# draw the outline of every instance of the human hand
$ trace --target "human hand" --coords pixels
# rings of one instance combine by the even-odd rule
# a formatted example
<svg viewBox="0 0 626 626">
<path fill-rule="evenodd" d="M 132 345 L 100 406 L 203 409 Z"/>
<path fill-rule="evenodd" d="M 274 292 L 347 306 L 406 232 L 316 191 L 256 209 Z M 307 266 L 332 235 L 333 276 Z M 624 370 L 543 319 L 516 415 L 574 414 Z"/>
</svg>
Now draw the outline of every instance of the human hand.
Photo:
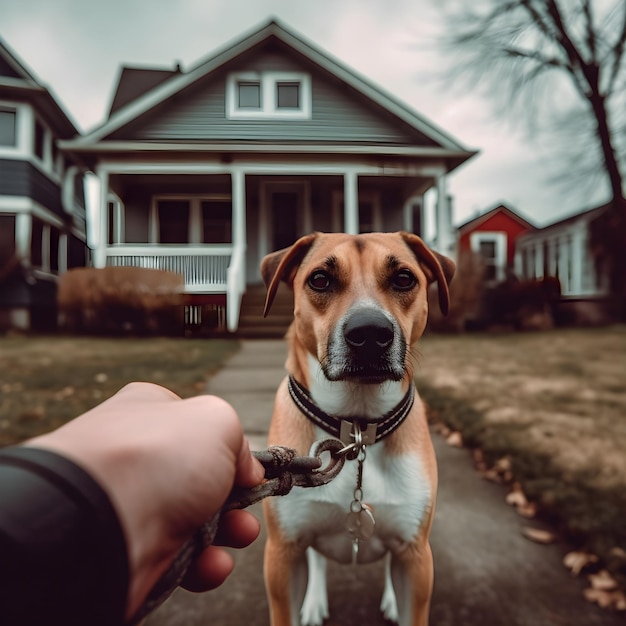
<svg viewBox="0 0 626 626">
<path fill-rule="evenodd" d="M 251 487 L 263 481 L 264 469 L 251 454 L 236 413 L 229 404 L 216 396 L 200 396 L 183 400 L 167 389 L 148 383 L 132 383 L 98 406 L 53 432 L 29 441 L 26 445 L 49 449 L 65 456 L 87 470 L 107 492 L 115 507 L 125 532 L 129 557 L 130 581 L 127 604 L 127 617 L 132 616 L 160 577 L 168 568 L 181 546 L 201 524 L 210 519 L 224 503 L 233 486 Z M 256 539 L 260 528 L 258 520 L 248 512 L 237 510 L 223 515 L 215 542 L 199 556 L 184 582 L 186 588 L 196 591 L 206 590 L 221 584 L 233 569 L 232 557 L 217 545 L 244 547 Z"/>
</svg>

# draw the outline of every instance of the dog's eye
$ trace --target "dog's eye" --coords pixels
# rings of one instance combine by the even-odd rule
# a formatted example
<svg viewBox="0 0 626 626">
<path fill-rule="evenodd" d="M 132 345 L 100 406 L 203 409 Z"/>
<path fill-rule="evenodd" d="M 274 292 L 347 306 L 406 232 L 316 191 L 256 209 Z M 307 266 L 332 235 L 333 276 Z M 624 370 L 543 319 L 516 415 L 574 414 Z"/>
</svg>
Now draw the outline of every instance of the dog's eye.
<svg viewBox="0 0 626 626">
<path fill-rule="evenodd" d="M 331 283 L 331 279 L 328 273 L 319 270 L 313 272 L 309 277 L 308 282 L 309 286 L 316 291 L 326 291 L 330 287 Z"/>
<path fill-rule="evenodd" d="M 395 273 L 392 279 L 392 284 L 395 289 L 402 291 L 407 291 L 413 289 L 417 283 L 417 280 L 413 273 L 408 270 L 404 269 L 399 271 Z"/>
</svg>

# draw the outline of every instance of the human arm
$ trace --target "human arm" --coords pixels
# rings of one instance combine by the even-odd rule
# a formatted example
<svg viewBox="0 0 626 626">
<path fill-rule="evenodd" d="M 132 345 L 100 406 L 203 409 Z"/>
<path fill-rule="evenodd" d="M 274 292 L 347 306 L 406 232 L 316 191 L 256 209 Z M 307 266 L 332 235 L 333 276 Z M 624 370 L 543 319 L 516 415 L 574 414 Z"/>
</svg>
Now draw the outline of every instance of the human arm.
<svg viewBox="0 0 626 626">
<path fill-rule="evenodd" d="M 57 430 L 27 442 L 28 447 L 42 449 L 61 455 L 83 469 L 102 487 L 119 519 L 125 540 L 128 555 L 129 579 L 125 616 L 130 617 L 137 609 L 151 588 L 170 564 L 182 543 L 220 508 L 234 484 L 253 486 L 263 479 L 263 469 L 251 455 L 236 414 L 227 403 L 213 396 L 203 396 L 182 400 L 164 388 L 144 383 L 133 383 L 102 404 Z M 220 584 L 232 569 L 231 556 L 212 545 L 197 560 L 194 576 L 184 582 L 193 589 L 206 589 Z M 222 519 L 220 537 L 228 545 L 244 546 L 258 535 L 258 522 L 246 511 L 232 511 Z"/>
</svg>

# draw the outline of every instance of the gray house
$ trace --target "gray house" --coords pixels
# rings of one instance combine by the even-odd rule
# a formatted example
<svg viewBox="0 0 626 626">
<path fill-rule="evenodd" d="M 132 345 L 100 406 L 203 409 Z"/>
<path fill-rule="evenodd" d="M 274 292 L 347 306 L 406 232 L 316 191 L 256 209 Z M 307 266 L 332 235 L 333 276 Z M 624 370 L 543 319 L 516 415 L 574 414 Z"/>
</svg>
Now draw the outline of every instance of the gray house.
<svg viewBox="0 0 626 626">
<path fill-rule="evenodd" d="M 54 327 L 56 320 L 56 286 L 59 274 L 71 267 L 84 266 L 87 259 L 85 209 L 82 174 L 72 156 L 60 154 L 57 143 L 59 139 L 68 139 L 77 135 L 77 129 L 51 93 L 27 69 L 0 39 L 0 327 L 15 327 L 25 329 L 48 329 Z"/>
<path fill-rule="evenodd" d="M 93 131 L 60 144 L 65 153 L 81 160 L 97 175 L 100 190 L 96 222 L 89 225 L 96 243 L 92 258 L 94 266 L 128 265 L 171 270 L 184 274 L 188 302 L 198 306 L 212 303 L 225 307 L 227 327 L 232 331 L 238 328 L 242 295 L 261 282 L 259 262 L 267 252 L 284 247 L 311 230 L 358 232 L 401 229 L 421 233 L 424 192 L 435 187 L 437 194 L 435 247 L 449 253 L 454 242 L 446 182 L 447 175 L 474 154 L 427 120 L 283 25 L 273 20 L 186 71 L 127 68 L 122 68 L 108 119 Z"/>
</svg>

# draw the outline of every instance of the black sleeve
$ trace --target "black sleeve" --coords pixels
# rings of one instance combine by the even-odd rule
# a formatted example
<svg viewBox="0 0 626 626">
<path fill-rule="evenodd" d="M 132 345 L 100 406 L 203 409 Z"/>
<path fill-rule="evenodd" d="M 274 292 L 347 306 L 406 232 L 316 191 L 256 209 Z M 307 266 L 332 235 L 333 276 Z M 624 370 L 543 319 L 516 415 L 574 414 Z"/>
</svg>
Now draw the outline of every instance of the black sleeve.
<svg viewBox="0 0 626 626">
<path fill-rule="evenodd" d="M 114 509 L 106 493 L 85 471 L 62 456 L 43 450 L 25 447 L 11 447 L 0 451 L 0 624 L 7 626 L 41 626 L 46 623 L 67 626 L 118 626 L 123 624 L 129 578 L 127 552 L 123 531 Z"/>
</svg>

